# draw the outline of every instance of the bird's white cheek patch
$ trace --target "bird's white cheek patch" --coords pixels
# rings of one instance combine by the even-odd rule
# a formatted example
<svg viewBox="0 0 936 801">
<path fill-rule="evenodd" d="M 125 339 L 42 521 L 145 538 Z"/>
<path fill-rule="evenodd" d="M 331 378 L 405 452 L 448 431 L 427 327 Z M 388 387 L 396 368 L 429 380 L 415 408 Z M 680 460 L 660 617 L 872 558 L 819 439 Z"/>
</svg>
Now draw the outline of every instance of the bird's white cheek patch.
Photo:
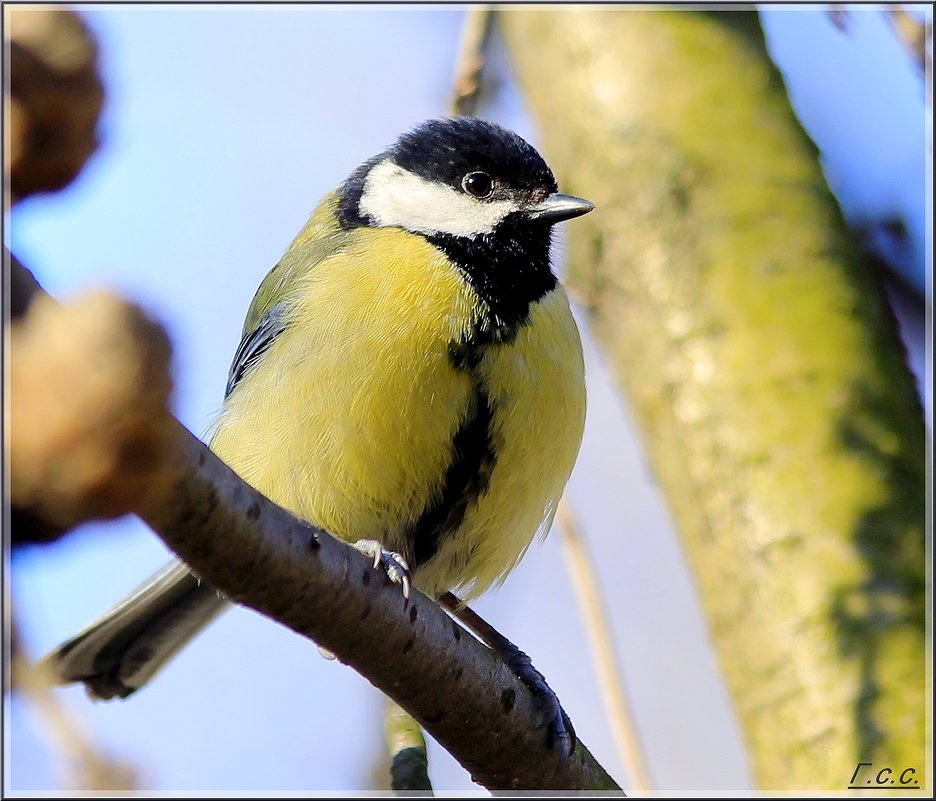
<svg viewBox="0 0 936 801">
<path fill-rule="evenodd" d="M 370 170 L 366 178 L 359 206 L 361 212 L 375 221 L 378 226 L 398 226 L 414 232 L 429 235 L 444 233 L 453 235 L 470 237 L 490 233 L 509 214 L 518 210 L 520 205 L 512 201 L 481 201 L 444 184 L 423 178 L 388 161 L 383 161 Z"/>
</svg>

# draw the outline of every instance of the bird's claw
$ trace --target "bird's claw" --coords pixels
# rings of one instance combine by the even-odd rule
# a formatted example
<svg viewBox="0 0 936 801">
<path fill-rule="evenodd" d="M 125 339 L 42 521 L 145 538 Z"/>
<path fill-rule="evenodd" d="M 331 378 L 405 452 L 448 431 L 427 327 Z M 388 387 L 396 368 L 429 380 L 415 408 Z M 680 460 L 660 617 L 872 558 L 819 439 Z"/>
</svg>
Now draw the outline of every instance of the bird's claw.
<svg viewBox="0 0 936 801">
<path fill-rule="evenodd" d="M 544 718 L 549 721 L 547 734 L 549 747 L 557 750 L 561 768 L 575 751 L 577 740 L 573 726 L 570 719 L 562 707 L 557 696 L 546 682 L 545 678 L 532 664 L 530 657 L 514 646 L 515 651 L 504 657 L 512 671 L 539 700 L 543 710 Z"/>
<path fill-rule="evenodd" d="M 385 550 L 377 540 L 360 540 L 353 543 L 353 547 L 368 556 L 372 557 L 374 570 L 381 567 L 391 582 L 401 585 L 404 600 L 408 601 L 412 585 L 412 575 L 405 559 L 398 553 Z"/>
<path fill-rule="evenodd" d="M 555 694 L 547 684 L 544 676 L 533 667 L 530 657 L 522 651 L 450 592 L 439 595 L 440 603 L 477 635 L 496 653 L 502 658 L 511 671 L 530 691 L 537 698 L 544 718 L 547 722 L 547 746 L 556 751 L 558 758 L 557 770 L 561 770 L 575 750 L 577 741 L 573 726 Z"/>
</svg>

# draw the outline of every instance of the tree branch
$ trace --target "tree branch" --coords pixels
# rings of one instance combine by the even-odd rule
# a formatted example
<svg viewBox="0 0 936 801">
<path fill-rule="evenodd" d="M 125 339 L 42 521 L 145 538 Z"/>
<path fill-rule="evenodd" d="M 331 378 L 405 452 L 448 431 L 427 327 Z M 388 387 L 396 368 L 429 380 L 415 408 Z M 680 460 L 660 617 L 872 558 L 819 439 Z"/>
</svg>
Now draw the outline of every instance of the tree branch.
<svg viewBox="0 0 936 801">
<path fill-rule="evenodd" d="M 136 512 L 204 579 L 229 596 L 324 646 L 395 700 L 463 764 L 478 782 L 491 789 L 619 789 L 582 743 L 564 765 L 547 746 L 546 723 L 533 696 L 496 655 L 464 631 L 431 600 L 417 593 L 404 605 L 398 586 L 387 586 L 366 556 L 276 506 L 243 482 L 169 413 L 169 343 L 163 330 L 138 307 L 103 293 L 60 305 L 46 295 L 27 269 L 11 258 L 13 313 L 4 330 L 12 352 L 8 413 L 4 416 L 5 455 L 11 468 L 11 501 L 18 507 L 15 523 L 21 539 L 52 539 L 81 521 Z M 4 176 L 8 201 L 59 188 L 74 177 L 96 145 L 95 127 L 103 96 L 96 68 L 96 45 L 76 15 L 60 9 L 6 9 L 6 50 L 11 62 L 11 94 L 5 97 L 11 122 L 9 171 Z"/>
<path fill-rule="evenodd" d="M 73 180 L 98 145 L 96 127 L 104 95 L 97 69 L 97 46 L 77 14 L 62 8 L 4 6 L 5 35 L 4 56 L 10 66 L 9 92 L 4 92 L 7 109 L 9 157 L 5 162 L 5 189 L 14 201 L 35 193 L 60 189 Z"/>
<path fill-rule="evenodd" d="M 911 765 L 926 764 L 927 436 L 917 391 L 881 288 L 858 254 L 823 177 L 816 149 L 795 118 L 754 12 L 633 10 L 625 14 L 602 8 L 564 11 L 509 10 L 498 16 L 560 185 L 591 198 L 601 211 L 570 228 L 568 285 L 585 295 L 590 326 L 632 403 L 657 475 L 687 549 L 719 659 L 750 749 L 753 771 L 763 788 L 842 788 L 858 761 Z"/>
<path fill-rule="evenodd" d="M 23 321 L 13 325 L 11 344 L 18 372 L 11 382 L 14 438 L 11 451 L 14 503 L 26 503 L 41 518 L 73 524 L 124 508 L 135 512 L 204 579 L 233 600 L 276 620 L 334 653 L 405 709 L 470 771 L 475 781 L 491 789 L 618 789 L 582 743 L 564 766 L 547 746 L 546 722 L 534 697 L 500 658 L 458 626 L 430 599 L 416 591 L 405 605 L 398 586 L 387 583 L 368 557 L 277 506 L 245 483 L 173 417 L 152 404 L 153 393 L 141 393 L 141 409 L 134 406 L 133 393 L 114 388 L 99 372 L 110 366 L 133 387 L 141 386 L 124 362 L 107 357 L 110 342 L 139 339 L 140 319 L 119 305 L 114 314 L 83 313 L 115 302 L 94 298 L 70 304 L 34 301 Z M 115 458 L 129 453 L 132 471 L 111 470 L 94 482 L 57 480 L 77 471 L 61 469 L 64 464 L 115 464 Z M 25 411 L 40 431 L 59 431 L 42 447 L 27 448 L 31 438 L 21 435 L 29 423 Z M 105 336 L 94 336 L 84 327 L 89 320 L 102 319 Z M 67 369 L 68 394 L 48 376 Z M 156 421 L 152 430 L 122 423 L 145 419 Z M 46 414 L 61 416 L 54 426 L 43 425 Z M 158 433 L 158 448 L 148 447 Z M 54 342 L 62 348 L 38 347 Z M 123 325 L 124 337 L 112 325 Z"/>
<path fill-rule="evenodd" d="M 333 652 L 403 707 L 471 772 L 474 780 L 491 789 L 616 789 L 614 783 L 581 743 L 565 766 L 556 765 L 556 754 L 547 749 L 545 725 L 534 697 L 498 657 L 459 627 L 432 600 L 416 591 L 405 606 L 398 587 L 385 582 L 366 556 L 278 507 L 244 483 L 201 442 L 179 424 L 175 433 L 181 448 L 180 456 L 171 466 L 174 488 L 169 499 L 140 513 L 166 543 L 205 579 L 234 600 L 272 618 Z"/>
<path fill-rule="evenodd" d="M 492 27 L 494 10 L 490 5 L 479 4 L 468 7 L 463 25 L 458 57 L 453 78 L 453 94 L 449 111 L 453 116 L 474 114 L 480 97 L 482 71 L 485 64 L 485 54 Z"/>
</svg>

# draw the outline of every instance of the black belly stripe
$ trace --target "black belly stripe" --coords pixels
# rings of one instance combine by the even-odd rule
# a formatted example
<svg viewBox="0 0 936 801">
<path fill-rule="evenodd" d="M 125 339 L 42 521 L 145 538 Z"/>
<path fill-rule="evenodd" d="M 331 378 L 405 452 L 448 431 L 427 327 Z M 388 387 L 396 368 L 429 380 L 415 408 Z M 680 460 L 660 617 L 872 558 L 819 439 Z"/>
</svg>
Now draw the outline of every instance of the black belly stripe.
<svg viewBox="0 0 936 801">
<path fill-rule="evenodd" d="M 446 472 L 442 491 L 437 500 L 426 508 L 412 528 L 410 536 L 406 538 L 412 545 L 410 566 L 414 570 L 428 562 L 438 552 L 441 538 L 446 533 L 454 530 L 461 524 L 470 505 L 487 490 L 496 460 L 492 439 L 493 404 L 479 381 L 469 405 L 464 421 L 452 438 L 452 460 Z"/>
</svg>

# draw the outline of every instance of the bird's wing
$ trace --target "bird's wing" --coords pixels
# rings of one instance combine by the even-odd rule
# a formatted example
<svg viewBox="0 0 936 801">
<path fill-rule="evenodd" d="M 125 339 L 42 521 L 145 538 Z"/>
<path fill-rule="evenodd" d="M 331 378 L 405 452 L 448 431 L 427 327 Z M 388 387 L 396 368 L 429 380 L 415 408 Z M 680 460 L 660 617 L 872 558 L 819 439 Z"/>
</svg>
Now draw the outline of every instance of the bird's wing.
<svg viewBox="0 0 936 801">
<path fill-rule="evenodd" d="M 226 399 L 248 369 L 255 365 L 263 354 L 287 326 L 285 311 L 287 299 L 293 286 L 316 265 L 340 251 L 350 237 L 350 233 L 339 228 L 335 214 L 337 195 L 331 192 L 318 206 L 299 235 L 292 242 L 284 255 L 262 281 L 254 297 L 246 318 L 241 340 L 235 353 L 229 372 L 225 395 Z"/>
<path fill-rule="evenodd" d="M 269 347 L 277 336 L 285 329 L 286 324 L 283 318 L 284 304 L 280 302 L 273 306 L 261 319 L 257 327 L 245 333 L 240 342 L 236 351 L 229 371 L 225 394 L 226 399 L 248 369 L 254 365 Z"/>
</svg>

